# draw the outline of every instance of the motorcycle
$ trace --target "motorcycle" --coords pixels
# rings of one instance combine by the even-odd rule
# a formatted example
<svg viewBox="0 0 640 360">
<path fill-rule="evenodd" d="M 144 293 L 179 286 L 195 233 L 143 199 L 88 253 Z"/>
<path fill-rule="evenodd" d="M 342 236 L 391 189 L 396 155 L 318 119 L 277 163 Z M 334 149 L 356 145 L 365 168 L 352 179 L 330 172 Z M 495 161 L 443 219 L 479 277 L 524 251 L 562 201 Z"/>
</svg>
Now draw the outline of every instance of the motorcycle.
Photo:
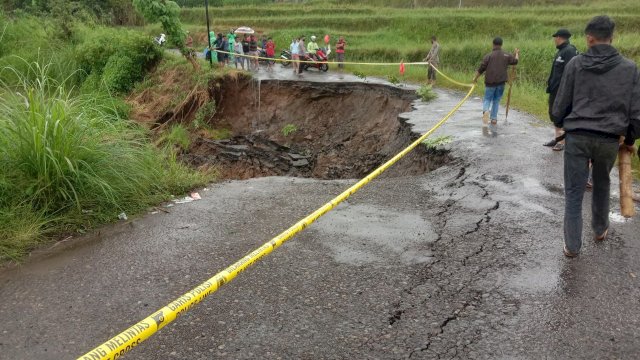
<svg viewBox="0 0 640 360">
<path fill-rule="evenodd" d="M 329 51 L 325 54 L 324 49 L 318 49 L 315 54 L 308 54 L 304 57 L 303 61 L 312 61 L 313 63 L 307 62 L 303 63 L 303 70 L 306 70 L 310 68 L 314 68 L 320 71 L 324 72 L 328 71 L 328 62 L 327 64 L 328 59 Z"/>
<path fill-rule="evenodd" d="M 269 60 L 265 59 L 267 58 L 266 50 L 264 49 L 259 49 L 259 56 L 260 58 L 259 63 L 263 65 L 268 65 L 270 62 L 272 65 L 275 64 L 275 60 Z"/>
<path fill-rule="evenodd" d="M 325 53 L 323 49 L 318 49 L 315 54 L 307 55 L 300 59 L 302 61 L 308 61 L 301 64 L 302 70 L 306 70 L 310 68 L 315 68 L 323 72 L 328 71 L 328 65 L 327 63 L 330 50 Z M 283 50 L 281 53 L 280 58 L 283 59 L 282 64 L 283 67 L 287 67 L 291 66 L 291 53 L 287 50 Z"/>
<path fill-rule="evenodd" d="M 290 60 L 292 59 L 290 51 L 286 50 L 283 50 L 280 55 L 280 59 L 282 59 L 281 63 L 282 67 L 287 67 L 291 66 L 292 62 Z"/>
</svg>

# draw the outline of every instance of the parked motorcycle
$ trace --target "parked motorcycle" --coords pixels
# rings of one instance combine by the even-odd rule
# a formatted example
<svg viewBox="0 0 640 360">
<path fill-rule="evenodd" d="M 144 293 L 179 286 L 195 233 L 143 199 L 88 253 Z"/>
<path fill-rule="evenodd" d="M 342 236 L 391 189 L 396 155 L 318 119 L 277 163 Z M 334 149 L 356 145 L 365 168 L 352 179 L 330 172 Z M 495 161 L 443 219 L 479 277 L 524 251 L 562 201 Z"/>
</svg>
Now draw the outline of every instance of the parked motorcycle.
<svg viewBox="0 0 640 360">
<path fill-rule="evenodd" d="M 259 61 L 260 64 L 264 65 L 268 65 L 269 61 L 272 65 L 275 64 L 275 60 L 266 60 L 267 56 L 266 51 L 265 49 L 259 49 L 259 57 L 261 58 Z"/>
<path fill-rule="evenodd" d="M 316 53 L 310 55 L 308 54 L 299 60 L 307 62 L 301 64 L 302 70 L 306 70 L 310 68 L 315 68 L 323 72 L 328 71 L 328 63 L 327 65 L 329 50 L 326 54 L 323 49 L 318 49 Z M 281 53 L 280 58 L 288 61 L 282 61 L 282 66 L 287 67 L 291 66 L 291 53 L 287 50 L 283 50 Z"/>
<path fill-rule="evenodd" d="M 281 61 L 281 63 L 283 67 L 287 67 L 291 66 L 292 62 L 290 60 L 292 59 L 290 51 L 287 50 L 283 50 L 280 55 L 280 59 L 281 59 L 285 61 Z"/>
</svg>

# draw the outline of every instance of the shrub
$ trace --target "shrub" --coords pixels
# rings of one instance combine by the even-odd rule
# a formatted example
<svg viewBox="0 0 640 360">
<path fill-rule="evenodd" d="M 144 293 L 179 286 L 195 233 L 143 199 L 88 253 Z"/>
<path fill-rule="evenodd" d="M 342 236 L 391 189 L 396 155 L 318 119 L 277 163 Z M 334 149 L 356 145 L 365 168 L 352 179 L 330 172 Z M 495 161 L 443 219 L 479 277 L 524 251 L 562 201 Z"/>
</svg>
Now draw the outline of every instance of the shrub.
<svg viewBox="0 0 640 360">
<path fill-rule="evenodd" d="M 141 79 L 142 74 L 152 68 L 158 63 L 162 56 L 162 52 L 160 48 L 154 44 L 152 38 L 129 30 L 115 29 L 97 28 L 94 30 L 87 30 L 82 36 L 82 44 L 77 48 L 76 57 L 79 67 L 89 75 L 95 73 L 102 75 L 108 62 L 112 62 L 111 66 L 114 67 L 118 64 L 136 64 L 136 66 L 129 66 L 128 69 L 132 78 L 135 78 L 134 82 Z M 112 75 L 116 69 L 112 69 Z M 129 60 L 124 59 L 126 56 Z"/>
<path fill-rule="evenodd" d="M 423 101 L 428 102 L 437 98 L 437 95 L 434 90 L 433 90 L 431 85 L 422 85 L 416 92 L 421 98 Z"/>
<path fill-rule="evenodd" d="M 107 89 L 117 93 L 126 93 L 131 90 L 136 82 L 142 79 L 143 73 L 140 65 L 136 63 L 128 56 L 121 53 L 114 53 L 108 60 L 104 68 L 102 78 Z"/>
</svg>

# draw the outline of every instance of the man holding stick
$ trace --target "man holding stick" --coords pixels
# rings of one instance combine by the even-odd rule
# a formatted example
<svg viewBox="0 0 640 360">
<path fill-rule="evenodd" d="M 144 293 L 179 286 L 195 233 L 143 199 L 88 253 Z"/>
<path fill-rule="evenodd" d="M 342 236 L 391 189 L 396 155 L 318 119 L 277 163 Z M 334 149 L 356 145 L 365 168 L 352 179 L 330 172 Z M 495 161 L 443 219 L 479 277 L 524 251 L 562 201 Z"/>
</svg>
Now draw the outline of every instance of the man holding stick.
<svg viewBox="0 0 640 360">
<path fill-rule="evenodd" d="M 605 240 L 609 230 L 610 172 L 615 162 L 619 149 L 630 152 L 634 152 L 633 143 L 640 135 L 640 75 L 636 65 L 631 61 L 622 57 L 612 45 L 615 23 L 607 16 L 596 16 L 587 25 L 585 31 L 588 51 L 584 54 L 574 57 L 566 66 L 552 110 L 554 122 L 557 128 L 563 128 L 566 133 L 564 161 L 565 205 L 564 224 L 565 256 L 574 257 L 579 254 L 582 244 L 582 203 L 589 172 L 589 159 L 592 159 L 593 169 L 592 227 L 597 241 Z M 624 136 L 624 144 L 618 142 Z"/>
<path fill-rule="evenodd" d="M 517 65 L 519 58 L 519 49 L 515 49 L 514 54 L 507 53 L 502 50 L 503 40 L 500 36 L 493 39 L 493 50 L 490 54 L 485 55 L 480 66 L 476 72 L 473 81 L 475 84 L 480 76 L 485 73 L 485 91 L 483 103 L 483 134 L 488 135 L 488 125 L 493 136 L 497 136 L 497 119 L 499 104 L 504 92 L 505 84 L 508 80 L 508 65 Z M 492 123 L 489 125 L 489 119 Z"/>
</svg>

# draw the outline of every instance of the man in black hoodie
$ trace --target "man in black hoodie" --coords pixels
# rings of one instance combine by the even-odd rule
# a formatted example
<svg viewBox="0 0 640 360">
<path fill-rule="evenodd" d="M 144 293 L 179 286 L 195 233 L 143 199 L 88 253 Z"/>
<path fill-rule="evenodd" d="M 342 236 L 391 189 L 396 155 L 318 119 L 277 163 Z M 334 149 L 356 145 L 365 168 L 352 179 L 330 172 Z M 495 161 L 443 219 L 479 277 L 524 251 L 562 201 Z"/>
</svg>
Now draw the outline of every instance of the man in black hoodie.
<svg viewBox="0 0 640 360">
<path fill-rule="evenodd" d="M 596 16 L 587 25 L 585 31 L 588 49 L 586 53 L 573 58 L 566 66 L 553 108 L 553 116 L 556 127 L 565 129 L 566 141 L 564 157 L 565 207 L 564 222 L 564 237 L 565 241 L 564 254 L 569 257 L 578 256 L 582 243 L 582 202 L 589 172 L 588 163 L 592 159 L 593 169 L 592 225 L 596 241 L 602 241 L 606 238 L 609 228 L 610 172 L 615 162 L 619 147 L 627 151 L 634 152 L 633 143 L 640 135 L 640 75 L 636 65 L 631 61 L 623 57 L 611 46 L 615 24 L 608 16 Z M 624 143 L 618 144 L 623 136 Z"/>
<path fill-rule="evenodd" d="M 578 54 L 577 49 L 569 42 L 569 38 L 573 35 L 566 29 L 560 29 L 552 35 L 555 43 L 558 50 L 554 58 L 548 82 L 546 91 L 549 95 L 549 115 L 551 120 L 553 121 L 552 109 L 566 64 L 574 57 Z M 554 139 L 544 144 L 544 146 L 549 146 L 556 151 L 560 151 L 564 149 L 564 140 L 558 141 L 555 140 L 563 134 L 562 129 L 556 128 Z"/>
</svg>

